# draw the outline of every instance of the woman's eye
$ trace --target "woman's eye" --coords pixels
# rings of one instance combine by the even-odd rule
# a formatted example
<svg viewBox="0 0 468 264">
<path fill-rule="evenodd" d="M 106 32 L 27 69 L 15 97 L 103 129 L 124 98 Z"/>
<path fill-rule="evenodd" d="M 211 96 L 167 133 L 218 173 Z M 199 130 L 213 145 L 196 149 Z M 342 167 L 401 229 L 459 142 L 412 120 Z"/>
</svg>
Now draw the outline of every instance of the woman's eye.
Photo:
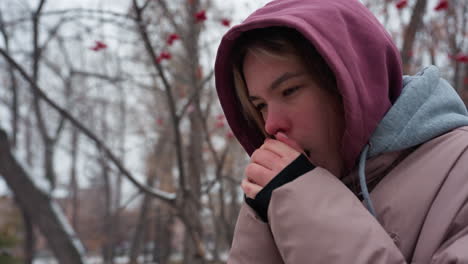
<svg viewBox="0 0 468 264">
<path fill-rule="evenodd" d="M 266 104 L 262 103 L 259 104 L 254 107 L 259 111 L 261 111 L 265 108 Z"/>
<path fill-rule="evenodd" d="M 283 91 L 283 96 L 288 96 L 292 94 L 300 88 L 300 86 L 294 86 L 296 87 L 289 88 Z"/>
</svg>

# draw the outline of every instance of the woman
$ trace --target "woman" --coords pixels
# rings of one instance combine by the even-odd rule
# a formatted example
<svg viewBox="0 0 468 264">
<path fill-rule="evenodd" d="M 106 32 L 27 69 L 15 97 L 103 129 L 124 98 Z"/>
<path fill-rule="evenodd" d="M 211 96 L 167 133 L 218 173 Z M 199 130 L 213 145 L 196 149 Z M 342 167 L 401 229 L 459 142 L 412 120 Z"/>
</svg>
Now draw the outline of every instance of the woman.
<svg viewBox="0 0 468 264">
<path fill-rule="evenodd" d="M 246 203 L 241 207 L 228 263 L 468 263 L 468 116 L 465 105 L 445 80 L 439 78 L 438 69 L 432 65 L 414 76 L 402 76 L 399 52 L 384 29 L 370 12 L 356 0 L 277 0 L 256 11 L 240 25 L 233 28 L 225 35 L 219 47 L 215 68 L 218 96 L 232 130 L 251 158 L 242 187 L 246 195 Z"/>
</svg>

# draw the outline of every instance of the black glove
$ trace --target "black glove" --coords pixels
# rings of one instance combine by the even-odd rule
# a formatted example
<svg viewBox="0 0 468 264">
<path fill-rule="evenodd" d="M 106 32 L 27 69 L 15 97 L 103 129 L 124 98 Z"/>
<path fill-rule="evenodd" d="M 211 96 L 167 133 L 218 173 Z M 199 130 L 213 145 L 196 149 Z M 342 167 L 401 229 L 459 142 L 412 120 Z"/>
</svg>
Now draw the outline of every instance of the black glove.
<svg viewBox="0 0 468 264">
<path fill-rule="evenodd" d="M 256 196 L 254 200 L 245 196 L 246 203 L 250 206 L 256 211 L 258 215 L 264 222 L 268 222 L 268 208 L 272 193 L 274 189 L 281 187 L 281 186 L 294 180 L 300 176 L 315 168 L 310 162 L 305 155 L 302 154 L 287 166 L 265 186 L 262 189 Z"/>
</svg>

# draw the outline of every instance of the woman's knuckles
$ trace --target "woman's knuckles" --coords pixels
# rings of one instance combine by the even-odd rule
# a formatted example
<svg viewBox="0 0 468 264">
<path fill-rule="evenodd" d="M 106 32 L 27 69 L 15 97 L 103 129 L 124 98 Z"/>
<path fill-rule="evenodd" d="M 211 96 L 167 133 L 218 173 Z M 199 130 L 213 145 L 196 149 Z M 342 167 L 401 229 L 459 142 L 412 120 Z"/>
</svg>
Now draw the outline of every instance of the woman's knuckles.
<svg viewBox="0 0 468 264">
<path fill-rule="evenodd" d="M 247 197 L 254 199 L 262 187 L 250 182 L 246 179 L 244 179 L 241 184 L 241 187 Z"/>
<path fill-rule="evenodd" d="M 244 172 L 246 177 L 250 182 L 246 182 L 250 184 L 255 184 L 261 187 L 263 187 L 267 184 L 286 167 L 295 159 L 298 154 L 294 152 L 285 153 L 286 155 L 281 156 L 268 148 L 267 144 L 285 144 L 281 142 L 272 142 L 275 140 L 269 140 L 263 145 L 267 147 L 257 149 L 253 153 L 251 157 L 251 161 L 246 167 Z"/>
<path fill-rule="evenodd" d="M 248 184 L 247 179 L 244 179 L 241 184 L 241 188 L 243 189 L 244 193 L 249 194 L 250 194 L 250 190 Z"/>
<path fill-rule="evenodd" d="M 256 162 L 265 163 L 270 163 L 275 162 L 281 158 L 270 151 L 265 149 L 257 149 L 253 154 L 252 156 L 252 160 Z"/>
<path fill-rule="evenodd" d="M 250 163 L 246 168 L 245 170 L 245 174 L 248 180 L 258 183 L 257 182 L 259 179 L 259 173 L 257 168 L 255 164 L 254 163 Z"/>
<path fill-rule="evenodd" d="M 270 173 L 270 171 L 261 167 L 260 165 L 254 163 L 250 163 L 246 168 L 245 170 L 245 174 L 248 179 L 253 182 L 261 186 L 263 186 L 267 183 L 274 177 L 273 173 Z"/>
</svg>

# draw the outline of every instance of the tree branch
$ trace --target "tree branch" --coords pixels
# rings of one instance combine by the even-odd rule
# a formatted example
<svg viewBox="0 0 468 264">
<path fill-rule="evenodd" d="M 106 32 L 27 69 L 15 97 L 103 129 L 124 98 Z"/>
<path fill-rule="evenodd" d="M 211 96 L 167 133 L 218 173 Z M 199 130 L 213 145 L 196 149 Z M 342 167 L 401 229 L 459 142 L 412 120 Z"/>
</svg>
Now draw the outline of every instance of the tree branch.
<svg viewBox="0 0 468 264">
<path fill-rule="evenodd" d="M 152 196 L 160 199 L 168 203 L 172 206 L 174 206 L 174 202 L 176 198 L 175 194 L 153 189 L 143 185 L 134 177 L 131 174 L 122 164 L 119 160 L 102 141 L 97 138 L 97 136 L 84 126 L 75 118 L 65 110 L 58 105 L 48 97 L 32 79 L 20 65 L 6 53 L 4 49 L 0 48 L 0 54 L 12 65 L 16 68 L 23 77 L 37 93 L 39 97 L 47 103 L 62 115 L 66 117 L 73 125 L 79 129 L 89 138 L 95 143 L 98 148 L 103 151 L 116 166 L 123 175 L 138 188 L 142 191 Z"/>
<path fill-rule="evenodd" d="M 142 9 L 138 5 L 136 0 L 133 0 L 133 5 L 136 15 L 136 20 L 140 34 L 143 40 L 145 47 L 147 51 L 150 56 L 152 63 L 159 75 L 162 81 L 166 94 L 167 99 L 175 137 L 176 153 L 177 160 L 179 172 L 179 180 L 181 189 L 184 195 L 188 187 L 185 181 L 185 171 L 183 162 L 182 145 L 181 132 L 180 134 L 179 123 L 180 119 L 177 115 L 177 112 L 174 97 L 172 93 L 171 87 L 161 65 L 156 61 L 156 54 L 146 31 L 145 25 L 142 18 Z"/>
<path fill-rule="evenodd" d="M 71 9 L 57 10 L 45 12 L 42 13 L 42 16 L 65 15 L 66 15 L 70 13 L 85 13 L 107 15 L 119 18 L 123 18 L 134 21 L 136 19 L 135 18 L 128 14 L 115 12 L 111 11 L 101 10 L 88 9 L 82 8 L 75 8 Z M 7 22 L 5 22 L 5 26 L 12 26 L 18 23 L 28 22 L 30 19 L 29 15 L 28 17 L 21 17 L 11 21 Z"/>
<path fill-rule="evenodd" d="M 188 100 L 184 106 L 183 107 L 178 116 L 181 118 L 184 116 L 188 108 L 195 98 L 197 98 L 198 95 L 204 86 L 212 77 L 214 73 L 213 69 L 209 74 L 200 84 L 190 96 Z"/>
<path fill-rule="evenodd" d="M 167 17 L 172 26 L 175 30 L 177 32 L 180 34 L 182 34 L 184 33 L 176 22 L 175 22 L 173 14 L 171 14 L 171 12 L 167 6 L 166 1 L 164 0 L 160 0 L 158 1 L 163 10 L 165 14 L 169 14 L 165 17 Z"/>
</svg>

